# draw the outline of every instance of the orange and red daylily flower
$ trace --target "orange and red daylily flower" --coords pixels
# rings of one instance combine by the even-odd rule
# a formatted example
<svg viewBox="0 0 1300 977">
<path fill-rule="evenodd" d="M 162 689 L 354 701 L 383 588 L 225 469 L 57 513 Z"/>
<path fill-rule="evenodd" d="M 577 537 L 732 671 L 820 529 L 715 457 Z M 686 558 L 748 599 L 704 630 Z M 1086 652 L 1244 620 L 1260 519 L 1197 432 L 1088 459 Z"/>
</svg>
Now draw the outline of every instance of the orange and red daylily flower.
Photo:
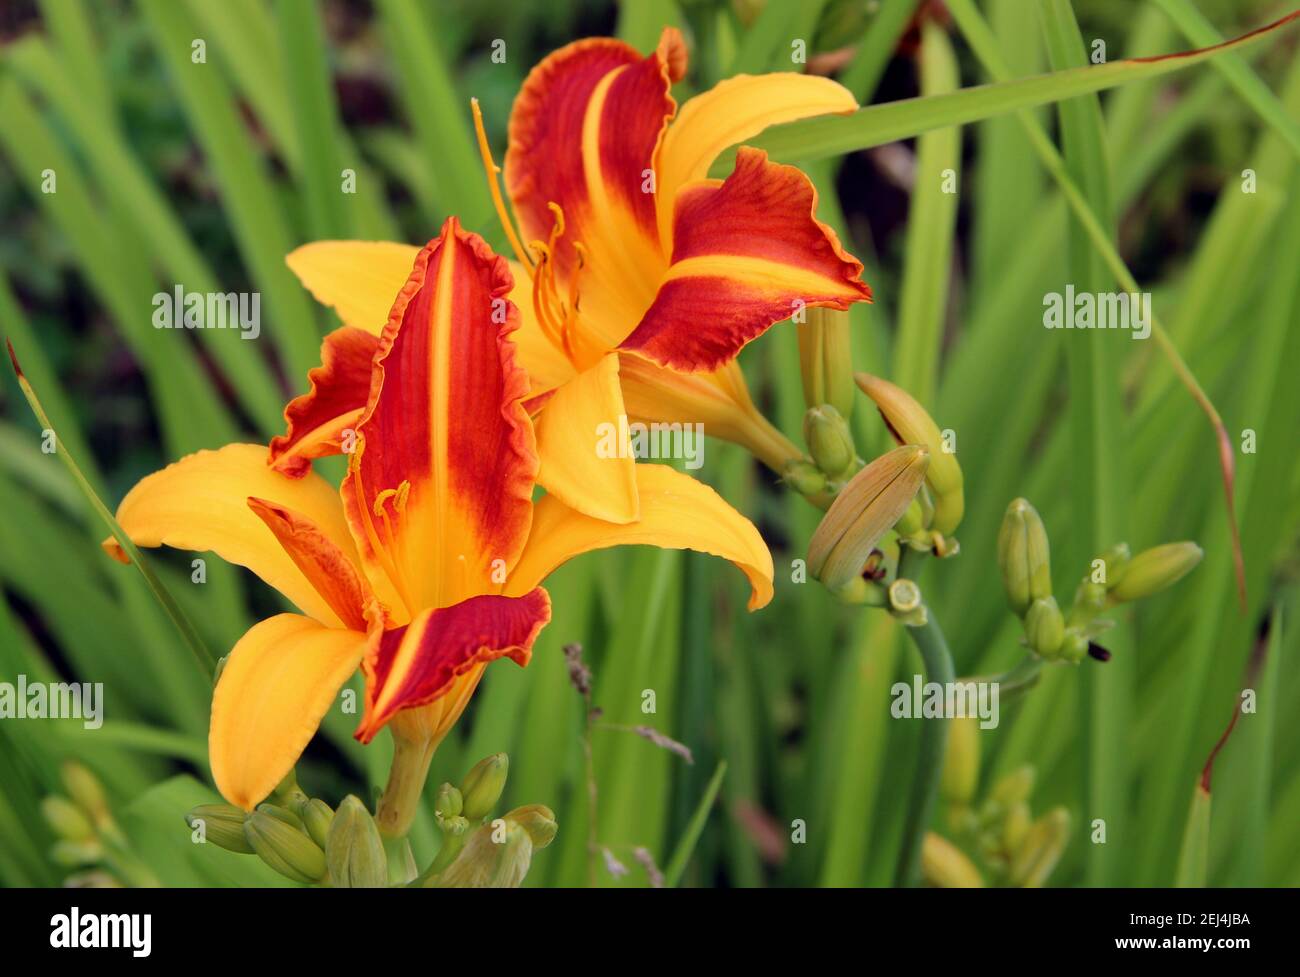
<svg viewBox="0 0 1300 977">
<path fill-rule="evenodd" d="M 525 311 L 517 342 L 531 380 L 529 408 L 538 413 L 539 480 L 549 492 L 588 514 L 617 523 L 636 519 L 640 504 L 631 456 L 601 457 L 592 450 L 593 431 L 626 415 L 645 421 L 703 422 L 708 433 L 740 442 L 775 467 L 796 451 L 754 408 L 735 358 L 744 345 L 803 306 L 847 307 L 872 295 L 860 278 L 863 265 L 843 250 L 834 232 L 816 219 L 816 189 L 800 170 L 773 163 L 760 151 L 742 147 L 728 179 L 708 179 L 709 168 L 724 150 L 774 124 L 858 107 L 849 91 L 825 78 L 796 74 L 737 76 L 686 102 L 678 114 L 669 88 L 686 70 L 686 54 L 678 31 L 667 29 L 656 51 L 645 57 L 620 40 L 581 40 L 551 54 L 531 71 L 516 101 L 510 119 L 504 181 L 523 235 L 516 234 L 502 201 L 480 126 L 480 140 L 504 225 L 517 253 L 515 300 Z M 361 333 L 375 331 L 384 297 L 412 252 L 392 243 L 318 242 L 291 253 L 288 263 L 312 292 Z M 286 471 L 300 470 L 305 459 L 330 450 L 347 412 L 326 416 L 357 401 L 309 410 L 304 400 L 291 418 L 291 431 L 274 446 L 276 464 Z M 340 371 L 345 352 L 330 349 L 324 370 Z M 335 334 L 340 347 L 360 339 L 346 330 Z"/>
<path fill-rule="evenodd" d="M 335 375 L 368 374 L 367 395 L 349 421 L 356 444 L 340 491 L 304 464 L 292 478 L 268 466 L 265 446 L 237 444 L 189 456 L 140 482 L 123 500 L 116 517 L 136 544 L 208 550 L 253 570 L 303 612 L 277 615 L 252 627 L 231 651 L 213 696 L 209 754 L 216 783 L 228 800 L 250 810 L 291 770 L 342 686 L 360 665 L 366 679 L 365 712 L 355 735 L 364 742 L 392 722 L 435 744 L 459 717 L 489 661 L 506 656 L 526 665 L 537 634 L 550 618 L 550 601 L 540 582 L 555 568 L 577 553 L 626 543 L 697 549 L 731 559 L 752 582 L 751 609 L 765 604 L 772 594 L 772 559 L 754 527 L 707 487 L 665 466 L 637 466 L 640 519 L 619 525 L 598 521 L 553 494 L 532 501 L 538 463 L 533 423 L 523 406 L 529 380 L 515 357 L 519 312 L 506 298 L 514 283 L 506 262 L 451 218 L 436 239 L 415 254 L 378 338 L 343 329 L 327 340 L 323 366 L 315 374 L 313 403 L 329 403 Z M 123 559 L 111 539 L 105 548 Z"/>
</svg>

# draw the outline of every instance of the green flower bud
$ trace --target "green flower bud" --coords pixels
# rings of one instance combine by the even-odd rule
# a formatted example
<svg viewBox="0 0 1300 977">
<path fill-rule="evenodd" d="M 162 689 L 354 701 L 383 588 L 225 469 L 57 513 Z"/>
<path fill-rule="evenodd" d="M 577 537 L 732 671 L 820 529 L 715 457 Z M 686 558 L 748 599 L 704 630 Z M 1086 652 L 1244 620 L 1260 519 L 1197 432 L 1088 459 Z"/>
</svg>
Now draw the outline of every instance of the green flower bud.
<svg viewBox="0 0 1300 977">
<path fill-rule="evenodd" d="M 805 415 L 803 425 L 804 438 L 810 454 L 819 469 L 832 478 L 846 474 L 856 459 L 856 451 L 848 424 L 840 413 L 827 403 L 810 408 Z"/>
<path fill-rule="evenodd" d="M 449 783 L 444 783 L 438 789 L 435 801 L 435 812 L 439 819 L 457 817 L 462 813 L 463 799 L 459 790 Z"/>
<path fill-rule="evenodd" d="M 1105 575 L 1103 585 L 1108 586 L 1118 581 L 1131 558 L 1131 553 L 1128 544 L 1121 542 L 1111 547 L 1099 557 L 1103 563 Z"/>
<path fill-rule="evenodd" d="M 971 860 L 957 847 L 941 836 L 933 832 L 927 832 L 922 843 L 921 864 L 923 878 L 932 886 L 944 888 L 984 888 L 983 878 Z"/>
<path fill-rule="evenodd" d="M 849 313 L 824 307 L 806 308 L 806 322 L 797 326 L 802 381 L 806 407 L 810 408 L 825 404 L 832 406 L 846 419 L 851 416 L 855 394 L 853 380 Z"/>
<path fill-rule="evenodd" d="M 504 753 L 498 753 L 485 758 L 475 765 L 466 776 L 460 787 L 462 798 L 462 814 L 468 821 L 478 821 L 490 813 L 498 801 L 504 789 L 508 774 L 508 756 Z"/>
<path fill-rule="evenodd" d="M 967 805 L 973 799 L 978 782 L 980 758 L 978 718 L 968 717 L 949 720 L 947 748 L 945 753 L 940 788 L 942 797 L 950 804 Z"/>
<path fill-rule="evenodd" d="M 855 378 L 860 389 L 873 400 L 886 424 L 897 443 L 923 445 L 930 452 L 930 464 L 926 474 L 926 482 L 932 491 L 935 511 L 929 527 L 943 535 L 952 534 L 961 522 L 964 510 L 963 476 L 955 452 L 950 452 L 938 426 L 926 411 L 910 394 L 893 384 L 880 378 L 861 373 Z"/>
<path fill-rule="evenodd" d="M 835 590 L 860 573 L 875 545 L 903 515 L 919 489 L 928 463 L 928 453 L 924 447 L 909 445 L 892 450 L 869 463 L 851 479 L 839 493 L 814 533 L 808 549 L 808 570 L 830 589 Z"/>
<path fill-rule="evenodd" d="M 1016 804 L 1027 801 L 1033 790 L 1035 779 L 1035 769 L 1029 765 L 1023 765 L 1010 772 L 996 782 L 989 796 L 990 802 L 1000 811 L 1006 811 Z"/>
<path fill-rule="evenodd" d="M 1045 659 L 1052 659 L 1058 655 L 1064 638 L 1065 630 L 1064 618 L 1054 598 L 1050 596 L 1034 600 L 1024 618 L 1025 632 L 1030 648 Z"/>
<path fill-rule="evenodd" d="M 470 838 L 452 864 L 440 873 L 432 883 L 438 888 L 515 888 L 521 884 L 529 869 L 534 846 L 527 828 L 509 821 L 502 821 L 481 826 Z"/>
<path fill-rule="evenodd" d="M 1070 814 L 1064 807 L 1055 809 L 1034 822 L 1026 834 L 1018 851 L 1013 854 L 1009 880 L 1012 885 L 1029 888 L 1041 887 L 1057 864 L 1068 843 L 1070 826 Z"/>
<path fill-rule="evenodd" d="M 504 817 L 507 822 L 517 824 L 527 832 L 534 850 L 544 848 L 551 843 L 559 830 L 553 811 L 545 805 L 533 804 L 514 809 Z"/>
<path fill-rule="evenodd" d="M 1111 585 L 1109 592 L 1110 600 L 1115 603 L 1134 601 L 1154 594 L 1167 588 L 1190 572 L 1202 560 L 1203 552 L 1195 542 L 1179 542 L 1165 544 L 1140 552 L 1130 560 L 1117 581 Z"/>
<path fill-rule="evenodd" d="M 1018 498 L 1010 503 L 1003 519 L 998 538 L 998 557 L 1001 574 L 1011 609 L 1019 616 L 1025 615 L 1034 600 L 1051 597 L 1050 552 L 1047 534 L 1038 513 L 1026 499 Z"/>
<path fill-rule="evenodd" d="M 331 823 L 325 849 L 325 857 L 330 884 L 337 888 L 380 888 L 387 886 L 388 874 L 387 856 L 376 824 L 363 803 L 354 795 L 348 795 L 341 804 Z"/>
<path fill-rule="evenodd" d="M 50 855 L 53 861 L 62 866 L 70 868 L 94 864 L 102 859 L 104 855 L 103 847 L 97 839 L 82 841 L 59 840 L 50 847 Z"/>
<path fill-rule="evenodd" d="M 862 576 L 851 578 L 844 584 L 832 592 L 839 601 L 852 606 L 861 606 L 882 607 L 886 606 L 888 600 L 886 590 L 881 585 Z"/>
<path fill-rule="evenodd" d="M 190 811 L 184 818 L 191 829 L 201 826 L 205 841 L 213 844 L 225 850 L 242 854 L 253 854 L 254 850 L 244 833 L 243 826 L 247 816 L 246 812 L 236 806 L 222 803 L 201 805 Z"/>
<path fill-rule="evenodd" d="M 302 819 L 286 807 L 267 802 L 258 805 L 256 810 L 273 817 L 298 830 L 305 830 L 305 825 Z"/>
<path fill-rule="evenodd" d="M 903 516 L 894 527 L 900 537 L 909 537 L 922 533 L 926 527 L 926 520 L 921 501 L 924 489 L 912 500 Z"/>
<path fill-rule="evenodd" d="M 268 866 L 291 880 L 305 884 L 319 883 L 326 877 L 327 869 L 323 850 L 303 832 L 277 817 L 259 808 L 244 821 L 245 836 L 255 852 Z"/>
<path fill-rule="evenodd" d="M 102 786 L 93 773 L 86 767 L 74 761 L 69 761 L 64 763 L 61 769 L 62 780 L 70 797 L 89 817 L 93 823 L 98 824 L 111 817 L 107 799 Z"/>
<path fill-rule="evenodd" d="M 827 482 L 826 475 L 816 466 L 805 461 L 800 460 L 788 462 L 783 469 L 782 479 L 801 495 L 810 496 L 815 496 L 827 491 Z"/>
<path fill-rule="evenodd" d="M 315 842 L 323 848 L 326 846 L 334 813 L 323 800 L 312 798 L 304 805 L 301 816 L 304 825 L 308 833 Z"/>
<path fill-rule="evenodd" d="M 48 796 L 43 799 L 40 804 L 43 817 L 56 836 L 64 840 L 74 842 L 84 842 L 93 839 L 95 835 L 93 826 L 82 810 L 65 798 L 58 796 Z"/>
<path fill-rule="evenodd" d="M 1002 849 L 1007 852 L 1015 853 L 1019 850 L 1030 829 L 1032 822 L 1032 815 L 1028 804 L 1022 801 L 1011 806 L 1007 812 L 1003 823 L 1001 841 Z"/>
</svg>

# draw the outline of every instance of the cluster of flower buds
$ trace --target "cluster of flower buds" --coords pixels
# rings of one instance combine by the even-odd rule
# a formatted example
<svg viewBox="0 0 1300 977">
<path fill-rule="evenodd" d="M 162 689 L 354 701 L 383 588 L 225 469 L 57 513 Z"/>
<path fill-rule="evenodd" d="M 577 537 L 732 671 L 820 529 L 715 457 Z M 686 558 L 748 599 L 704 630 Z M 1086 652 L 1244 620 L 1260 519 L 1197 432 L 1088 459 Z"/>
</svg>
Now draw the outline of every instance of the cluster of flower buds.
<svg viewBox="0 0 1300 977">
<path fill-rule="evenodd" d="M 951 720 L 941 791 L 948 806 L 949 822 L 955 837 L 976 855 L 973 860 L 958 845 L 934 833 L 926 837 L 922 853 L 922 874 L 933 885 L 948 887 L 983 887 L 986 877 L 995 884 L 1016 887 L 1040 887 L 1046 882 L 1069 842 L 1070 812 L 1060 806 L 1035 819 L 1029 804 L 1036 776 L 1032 767 L 1022 766 L 998 780 L 981 802 L 975 798 L 979 772 L 977 720 Z"/>
<path fill-rule="evenodd" d="M 542 805 L 529 805 L 517 808 L 485 824 L 504 791 L 508 774 L 508 757 L 502 752 L 483 759 L 472 768 L 458 787 L 446 782 L 438 789 L 435 804 L 435 820 L 443 837 L 442 846 L 430 868 L 418 881 L 421 886 L 444 888 L 492 888 L 519 887 L 528 872 L 533 852 L 548 845 L 556 835 L 558 828 L 553 811 Z"/>
<path fill-rule="evenodd" d="M 322 800 L 306 796 L 291 773 L 269 798 L 250 813 L 227 803 L 198 805 L 185 818 L 197 838 L 231 852 L 255 856 L 284 877 L 301 884 L 345 888 L 375 888 L 405 883 L 416 875 L 413 867 L 399 862 L 410 857 L 399 845 L 387 850 L 374 817 L 361 800 L 350 794 L 334 811 Z M 457 787 L 445 782 L 435 794 L 435 822 L 442 836 L 442 845 L 430 869 L 409 884 L 442 887 L 518 887 L 528 870 L 533 852 L 548 845 L 558 830 L 553 812 L 541 805 L 524 806 L 485 824 L 502 795 L 507 780 L 508 757 L 500 752 L 477 763 Z"/>
<path fill-rule="evenodd" d="M 961 522 L 964 512 L 963 474 L 957 459 L 954 442 L 943 433 L 927 411 L 907 392 L 886 380 L 861 372 L 855 378 L 858 386 L 875 404 L 890 433 L 899 445 L 918 445 L 927 449 L 930 457 L 923 488 L 909 507 L 898 527 L 900 539 L 917 549 L 928 550 L 940 557 L 953 556 L 958 550 L 957 541 L 951 537 Z"/>
<path fill-rule="evenodd" d="M 76 871 L 64 882 L 69 887 L 114 888 L 125 885 L 148 886 L 157 884 L 147 867 L 131 852 L 128 840 L 113 817 L 105 791 L 95 775 L 83 765 L 69 760 L 61 767 L 61 779 L 66 793 L 47 796 L 41 801 L 41 813 L 56 839 L 50 851 L 53 862 Z"/>
<path fill-rule="evenodd" d="M 336 811 L 321 799 L 308 797 L 297 785 L 292 772 L 268 799 L 251 812 L 225 803 L 199 805 L 188 813 L 185 819 L 198 839 L 235 853 L 254 855 L 285 878 L 302 884 L 362 888 L 385 887 L 388 883 L 387 857 L 375 821 L 360 799 L 349 794 Z"/>
<path fill-rule="evenodd" d="M 1049 539 L 1042 521 L 1034 507 L 1024 499 L 1015 499 L 1009 504 L 998 536 L 998 563 L 1010 607 L 1022 620 L 1027 646 L 1042 659 L 1079 663 L 1088 655 L 1105 662 L 1110 654 L 1093 641 L 1113 624 L 1099 616 L 1110 607 L 1149 596 L 1170 586 L 1191 571 L 1203 556 L 1200 547 L 1190 542 L 1164 544 L 1131 556 L 1127 544 L 1119 543 L 1094 560 L 1091 572 L 1081 581 L 1068 614 L 1062 612 L 1052 592 Z"/>
</svg>

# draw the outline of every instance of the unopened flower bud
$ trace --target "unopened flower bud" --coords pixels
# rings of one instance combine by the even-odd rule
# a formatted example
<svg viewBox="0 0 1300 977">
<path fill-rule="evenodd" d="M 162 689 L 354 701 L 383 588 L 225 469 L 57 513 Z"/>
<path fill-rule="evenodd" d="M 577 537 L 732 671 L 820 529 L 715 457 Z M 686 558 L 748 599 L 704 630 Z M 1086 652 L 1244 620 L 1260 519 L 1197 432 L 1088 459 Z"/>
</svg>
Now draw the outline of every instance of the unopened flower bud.
<svg viewBox="0 0 1300 977">
<path fill-rule="evenodd" d="M 819 469 L 832 478 L 844 475 L 856 460 L 856 451 L 847 420 L 834 408 L 827 403 L 809 408 L 804 417 L 803 428 L 804 438 L 810 454 Z"/>
<path fill-rule="evenodd" d="M 797 326 L 802 380 L 806 406 L 811 408 L 823 404 L 831 404 L 845 419 L 851 416 L 855 394 L 853 383 L 850 322 L 848 312 L 822 307 L 806 308 L 806 322 Z"/>
<path fill-rule="evenodd" d="M 480 820 L 492 811 L 504 790 L 508 774 L 508 756 L 504 753 L 498 753 L 485 758 L 475 765 L 466 776 L 460 787 L 462 798 L 462 814 L 469 821 Z"/>
<path fill-rule="evenodd" d="M 199 828 L 205 843 L 211 843 L 225 850 L 241 854 L 253 854 L 254 850 L 244 833 L 243 826 L 248 815 L 240 808 L 229 804 L 222 803 L 201 805 L 191 810 L 184 818 L 191 829 Z"/>
<path fill-rule="evenodd" d="M 324 851 L 306 834 L 283 820 L 258 808 L 244 823 L 244 832 L 249 843 L 263 862 L 285 877 L 304 884 L 320 883 L 327 873 Z"/>
<path fill-rule="evenodd" d="M 782 479 L 801 495 L 810 496 L 815 496 L 827 491 L 827 479 L 825 473 L 816 466 L 806 461 L 798 460 L 788 462 L 782 470 Z"/>
<path fill-rule="evenodd" d="M 808 570 L 831 589 L 835 590 L 860 573 L 877 542 L 901 518 L 920 487 L 928 462 L 928 452 L 924 447 L 908 445 L 890 451 L 868 464 L 851 479 L 839 493 L 814 533 L 808 549 Z"/>
<path fill-rule="evenodd" d="M 287 808 L 267 801 L 258 805 L 256 810 L 275 818 L 296 829 L 305 831 L 305 824 L 299 816 Z"/>
<path fill-rule="evenodd" d="M 534 850 L 543 848 L 550 844 L 558 832 L 558 826 L 553 811 L 545 805 L 533 804 L 517 808 L 505 815 L 505 821 L 517 824 L 527 832 Z"/>
<path fill-rule="evenodd" d="M 437 792 L 435 802 L 435 813 L 439 819 L 456 817 L 461 814 L 463 805 L 462 795 L 458 789 L 449 783 L 442 783 Z"/>
<path fill-rule="evenodd" d="M 1069 811 L 1062 807 L 1053 810 L 1033 823 L 1023 839 L 1019 850 L 1013 856 L 1009 879 L 1012 885 L 1028 888 L 1041 887 L 1057 864 L 1069 840 L 1070 818 Z"/>
<path fill-rule="evenodd" d="M 883 379 L 859 372 L 855 377 L 859 388 L 874 402 L 891 433 L 899 444 L 916 444 L 925 446 L 930 452 L 930 463 L 925 480 L 932 490 L 935 510 L 930 527 L 945 536 L 953 533 L 961 521 L 964 511 L 963 477 L 955 452 L 951 451 L 938 426 L 921 405 L 903 389 Z"/>
<path fill-rule="evenodd" d="M 1007 811 L 1003 824 L 1001 841 L 1003 850 L 1010 853 L 1015 853 L 1019 851 L 1032 825 L 1032 816 L 1028 803 L 1020 802 L 1011 806 Z"/>
<path fill-rule="evenodd" d="M 313 797 L 303 806 L 301 818 L 308 833 L 317 844 L 324 848 L 328 838 L 334 813 L 324 801 Z"/>
<path fill-rule="evenodd" d="M 1029 765 L 1023 765 L 1005 775 L 996 782 L 990 793 L 990 801 L 1001 811 L 1007 810 L 1015 804 L 1026 801 L 1032 793 L 1035 779 L 1035 769 Z"/>
<path fill-rule="evenodd" d="M 942 836 L 928 831 L 922 843 L 921 864 L 923 878 L 932 886 L 943 888 L 984 888 L 984 881 L 977 868 L 962 851 Z"/>
<path fill-rule="evenodd" d="M 67 761 L 61 768 L 62 780 L 70 797 L 87 815 L 93 823 L 98 824 L 111 816 L 106 796 L 102 786 L 93 773 L 86 767 L 74 761 Z"/>
<path fill-rule="evenodd" d="M 387 858 L 378 829 L 373 818 L 362 802 L 354 795 L 348 795 L 340 805 L 332 820 L 325 848 L 325 857 L 330 884 L 337 888 L 380 888 L 386 886 L 388 873 Z"/>
<path fill-rule="evenodd" d="M 1107 587 L 1118 581 L 1131 558 L 1131 552 L 1127 543 L 1120 542 L 1111 547 L 1097 558 L 1103 562 L 1104 579 L 1100 582 Z"/>
<path fill-rule="evenodd" d="M 967 805 L 973 799 L 978 782 L 980 758 L 978 718 L 973 717 L 951 719 L 948 725 L 948 738 L 940 784 L 941 796 L 950 804 Z"/>
<path fill-rule="evenodd" d="M 1109 596 L 1111 601 L 1117 603 L 1137 600 L 1149 596 L 1167 588 L 1187 574 L 1199 563 L 1203 555 L 1201 548 L 1194 542 L 1179 542 L 1165 544 L 1140 552 L 1130 560 L 1117 581 L 1110 586 Z"/>
<path fill-rule="evenodd" d="M 62 796 L 47 796 L 40 803 L 42 815 L 54 834 L 64 840 L 74 842 L 84 842 L 94 838 L 95 834 L 93 826 L 82 810 Z"/>
<path fill-rule="evenodd" d="M 452 863 L 438 875 L 433 884 L 440 888 L 515 888 L 521 884 L 529 869 L 534 846 L 528 830 L 519 824 L 504 820 L 481 826 L 467 841 L 464 848 Z"/>
<path fill-rule="evenodd" d="M 1047 533 L 1037 512 L 1027 500 L 1018 497 L 1009 504 L 1000 529 L 998 540 L 998 561 L 1009 604 L 1017 615 L 1024 617 L 1033 601 L 1051 596 L 1050 551 Z"/>
<path fill-rule="evenodd" d="M 1065 630 L 1064 617 L 1053 596 L 1049 596 L 1034 600 L 1024 618 L 1025 633 L 1030 648 L 1043 658 L 1050 660 L 1058 655 L 1064 638 Z"/>
<path fill-rule="evenodd" d="M 925 493 L 923 488 L 909 505 L 904 514 L 897 523 L 895 528 L 900 537 L 909 537 L 922 533 L 926 527 L 926 520 L 920 497 Z"/>
<path fill-rule="evenodd" d="M 850 579 L 844 584 L 832 592 L 837 599 L 843 603 L 853 606 L 885 607 L 888 601 L 887 591 L 879 584 L 860 575 Z"/>
</svg>

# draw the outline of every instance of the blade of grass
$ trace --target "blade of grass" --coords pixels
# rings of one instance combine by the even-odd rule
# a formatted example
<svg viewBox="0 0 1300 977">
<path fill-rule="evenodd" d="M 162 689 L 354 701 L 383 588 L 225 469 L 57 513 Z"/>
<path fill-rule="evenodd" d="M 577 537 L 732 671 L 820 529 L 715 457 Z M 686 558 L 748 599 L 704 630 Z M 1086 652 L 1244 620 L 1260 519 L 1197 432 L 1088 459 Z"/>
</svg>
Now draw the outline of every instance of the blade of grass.
<svg viewBox="0 0 1300 977">
<path fill-rule="evenodd" d="M 408 118 L 437 187 L 437 196 L 442 209 L 458 213 L 466 226 L 473 227 L 487 222 L 494 213 L 471 130 L 468 99 L 462 100 L 448 67 L 447 57 L 434 35 L 431 22 L 413 0 L 378 0 L 377 5 L 392 60 L 401 82 L 400 90 Z M 438 214 L 425 214 L 432 225 L 437 223 Z"/>
<path fill-rule="evenodd" d="M 1288 114 L 1287 110 L 1242 57 L 1234 53 L 1229 53 L 1211 62 L 1216 71 L 1222 74 L 1228 83 L 1288 146 L 1296 157 L 1300 159 L 1300 124 Z M 1190 43 L 1205 46 L 1222 43 L 1223 37 L 1189 0 L 1155 0 L 1156 5 L 1170 18 Z"/>
<path fill-rule="evenodd" d="M 210 676 L 215 668 L 216 662 L 194 627 L 150 567 L 146 564 L 137 548 L 99 498 L 67 449 L 63 448 L 57 453 L 91 507 L 104 523 L 123 550 L 142 575 L 154 596 L 172 621 L 203 672 Z M 23 373 L 11 344 L 6 343 L 12 366 L 24 394 L 34 414 L 45 429 L 54 430 L 35 392 Z"/>
<path fill-rule="evenodd" d="M 957 189 L 961 163 L 961 132 L 955 127 L 929 131 L 918 139 L 915 172 L 904 249 L 904 273 L 900 291 L 894 371 L 895 380 L 923 404 L 934 403 L 946 314 L 958 196 Z M 922 32 L 921 63 L 921 87 L 925 97 L 939 97 L 956 89 L 959 83 L 956 59 L 944 28 L 928 20 Z"/>
<path fill-rule="evenodd" d="M 676 889 L 689 862 L 718 795 L 727 770 L 727 761 L 720 760 L 691 818 L 686 830 L 681 837 L 664 869 L 664 887 Z"/>
<path fill-rule="evenodd" d="M 1071 341 L 1067 359 L 1070 382 L 1070 432 L 1074 450 L 1073 531 L 1065 550 L 1067 567 L 1085 567 L 1092 556 L 1126 537 L 1124 506 L 1127 478 L 1123 448 L 1118 446 L 1122 422 L 1119 366 L 1123 351 L 1114 333 L 1102 331 L 1067 334 Z M 1129 841 L 1128 751 L 1123 747 L 1132 712 L 1133 684 L 1136 671 L 1126 635 L 1119 628 L 1106 636 L 1113 658 L 1100 670 L 1086 662 L 1087 726 L 1086 809 L 1091 817 L 1104 819 L 1108 827 L 1107 844 L 1088 847 L 1087 880 L 1092 887 L 1117 884 Z M 1110 236 L 1114 235 L 1109 166 L 1099 100 L 1095 94 L 1058 104 L 1062 143 L 1067 169 Z M 1056 71 L 1086 64 L 1085 45 L 1068 0 L 1051 0 L 1041 6 L 1049 58 Z M 1111 290 L 1115 282 L 1077 221 L 1071 222 L 1069 236 L 1069 280 L 1082 292 L 1101 293 Z"/>
<path fill-rule="evenodd" d="M 852 60 L 838 79 L 862 104 L 870 101 L 907 25 L 910 21 L 917 5 L 917 0 L 884 0 L 877 10 L 864 35 Z"/>
<path fill-rule="evenodd" d="M 271 324 L 267 332 L 283 359 L 290 376 L 299 377 L 318 363 L 320 335 L 313 308 L 305 292 L 283 261 L 297 237 L 290 230 L 264 161 L 256 153 L 238 113 L 236 102 L 221 73 L 211 64 L 194 64 L 191 59 L 191 40 L 199 35 L 199 28 L 184 5 L 157 0 L 140 0 L 139 6 L 153 34 L 154 40 L 218 183 L 237 244 L 255 284 L 262 293 Z"/>
<path fill-rule="evenodd" d="M 1033 77 L 962 89 L 943 96 L 919 97 L 865 107 L 850 115 L 818 117 L 774 127 L 750 142 L 779 162 L 800 162 L 856 151 L 914 136 L 936 128 L 969 123 L 1174 72 L 1207 61 L 1224 51 L 1237 50 L 1275 37 L 1278 30 L 1300 17 L 1299 10 L 1263 27 L 1220 45 L 1166 55 L 1158 58 L 1121 60 Z M 725 175 L 734 166 L 734 150 L 721 155 L 711 173 Z"/>
</svg>

